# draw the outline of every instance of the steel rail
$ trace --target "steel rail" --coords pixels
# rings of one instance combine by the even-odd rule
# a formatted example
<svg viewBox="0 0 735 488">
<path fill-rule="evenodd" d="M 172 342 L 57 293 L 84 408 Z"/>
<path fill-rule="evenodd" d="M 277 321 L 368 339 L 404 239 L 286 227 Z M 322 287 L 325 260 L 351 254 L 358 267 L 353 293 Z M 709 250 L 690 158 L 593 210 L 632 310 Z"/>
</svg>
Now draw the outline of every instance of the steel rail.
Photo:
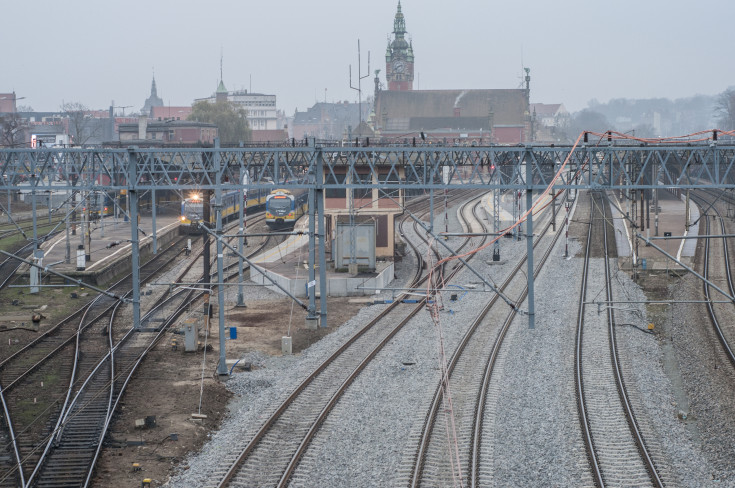
<svg viewBox="0 0 735 488">
<path fill-rule="evenodd" d="M 423 299 L 411 314 L 402 320 L 378 345 L 354 370 L 352 374 L 345 380 L 321 411 L 292 457 L 291 461 L 284 472 L 278 485 L 279 488 L 285 488 L 296 467 L 306 449 L 313 439 L 316 433 L 324 421 L 344 392 L 351 383 L 383 348 L 425 305 L 426 299 Z M 448 280 L 457 274 L 462 268 L 457 266 L 446 279 Z M 468 236 L 460 249 L 469 243 L 471 239 Z M 464 204 L 462 209 L 471 203 L 475 198 Z M 414 226 L 417 230 L 418 223 L 414 221 Z M 459 211 L 460 216 L 463 216 L 463 212 Z"/>
<path fill-rule="evenodd" d="M 41 476 L 44 465 L 52 454 L 52 445 L 61 443 L 64 428 L 68 423 L 69 417 L 72 411 L 78 404 L 79 399 L 89 391 L 89 386 L 105 363 L 107 355 L 96 361 L 94 366 L 89 372 L 85 372 L 85 377 L 80 385 L 77 376 L 77 369 L 80 363 L 82 344 L 82 334 L 89 330 L 93 321 L 84 326 L 80 322 L 80 327 L 75 335 L 76 339 L 74 366 L 66 396 L 61 408 L 56 424 L 53 430 L 55 434 L 50 437 L 37 464 L 29 480 L 31 483 L 37 476 Z M 144 265 L 145 269 L 155 264 L 155 268 L 145 270 L 145 275 L 141 276 L 141 283 L 147 282 L 163 269 L 176 260 L 180 250 L 164 261 L 164 256 L 177 250 L 181 241 L 174 241 L 167 249 L 168 253 L 162 252 Z M 116 313 L 122 302 L 116 300 L 111 306 L 98 315 L 96 320 L 110 312 L 110 317 L 107 329 L 107 346 L 111 351 L 113 342 L 113 325 Z M 107 404 L 107 417 L 111 405 L 112 397 L 112 391 Z M 114 375 L 114 364 L 110 361 L 109 366 L 111 375 Z M 69 400 L 76 385 L 77 389 L 73 399 Z M 94 393 L 93 398 L 98 397 Z M 125 296 L 132 292 L 128 291 Z"/>
<path fill-rule="evenodd" d="M 293 391 L 264 423 L 247 444 L 240 452 L 237 457 L 217 484 L 220 487 L 227 486 L 235 476 L 246 459 L 264 437 L 273 424 L 277 421 L 294 401 L 312 382 L 319 375 L 358 340 L 400 305 L 403 298 L 409 294 L 403 292 L 394 302 L 390 304 L 376 317 L 354 334 L 346 341 L 331 355 L 326 359 L 303 381 Z M 422 278 L 423 259 L 417 247 L 409 241 L 407 241 L 414 251 L 418 261 L 415 274 L 409 287 L 414 287 L 428 280 L 428 274 Z M 424 299 L 410 313 L 415 314 L 424 306 Z M 399 223 L 399 231 L 403 234 L 402 227 L 407 217 Z M 428 239 L 421 237 L 427 243 Z M 438 256 L 437 252 L 434 248 L 434 253 Z M 414 221 L 414 226 L 419 225 Z"/>
<path fill-rule="evenodd" d="M 605 487 L 605 481 L 597 454 L 587 412 L 584 391 L 582 364 L 582 341 L 584 322 L 585 302 L 589 264 L 589 251 L 592 240 L 592 223 L 594 219 L 595 208 L 599 207 L 604 228 L 603 238 L 606 298 L 607 302 L 612 301 L 612 279 L 610 269 L 608 242 L 608 228 L 610 224 L 607 215 L 607 207 L 604 202 L 600 205 L 594 205 L 595 194 L 590 196 L 593 203 L 591 211 L 583 275 L 583 286 L 580 294 L 575 355 L 575 371 L 579 416 L 586 448 L 595 483 L 601 487 Z M 613 308 L 607 307 L 608 341 L 611 358 L 611 365 L 620 402 L 634 442 L 651 481 L 656 487 L 663 487 L 663 483 L 653 460 L 647 448 L 635 416 L 624 382 L 617 344 L 614 313 Z"/>
<path fill-rule="evenodd" d="M 716 335 L 722 347 L 725 354 L 733 367 L 735 367 L 735 354 L 725 336 L 714 308 L 714 301 L 710 293 L 710 287 L 707 282 L 703 282 L 703 290 L 705 298 L 707 302 L 708 315 Z M 726 277 L 731 295 L 735 292 L 733 285 L 731 269 L 727 241 L 723 236 L 723 253 Z M 706 280 L 709 280 L 710 257 L 711 257 L 710 239 L 705 239 L 704 260 L 704 265 L 703 275 Z M 720 219 L 721 231 L 725 234 L 724 222 L 717 208 L 712 204 L 712 208 Z M 705 218 L 706 233 L 710 235 L 710 219 Z M 700 197 L 695 195 L 691 198 L 696 201 L 706 201 Z M 705 212 L 704 216 L 708 215 Z"/>
<path fill-rule="evenodd" d="M 590 421 L 587 415 L 586 403 L 583 382 L 582 359 L 582 341 L 584 329 L 584 317 L 586 310 L 587 283 L 589 274 L 590 251 L 592 239 L 592 214 L 590 214 L 584 257 L 579 304 L 578 303 L 577 323 L 575 339 L 575 376 L 577 407 L 584 443 L 596 487 L 604 488 L 605 484 L 597 454 L 594 448 L 594 443 L 592 435 Z"/>
</svg>

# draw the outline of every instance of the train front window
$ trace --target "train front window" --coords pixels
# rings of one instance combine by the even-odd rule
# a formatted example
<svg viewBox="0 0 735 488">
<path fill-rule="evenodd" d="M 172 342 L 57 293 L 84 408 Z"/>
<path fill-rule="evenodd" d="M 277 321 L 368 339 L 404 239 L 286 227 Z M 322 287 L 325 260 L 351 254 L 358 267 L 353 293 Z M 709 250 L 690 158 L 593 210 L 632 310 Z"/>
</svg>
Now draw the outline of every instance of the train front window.
<svg viewBox="0 0 735 488">
<path fill-rule="evenodd" d="M 272 211 L 278 210 L 282 211 L 291 209 L 291 200 L 288 198 L 282 198 L 274 197 L 269 200 L 269 206 Z"/>
<path fill-rule="evenodd" d="M 203 205 L 201 201 L 191 202 L 191 201 L 186 202 L 184 211 L 186 216 L 193 216 L 197 218 L 201 218 L 203 211 Z"/>
</svg>

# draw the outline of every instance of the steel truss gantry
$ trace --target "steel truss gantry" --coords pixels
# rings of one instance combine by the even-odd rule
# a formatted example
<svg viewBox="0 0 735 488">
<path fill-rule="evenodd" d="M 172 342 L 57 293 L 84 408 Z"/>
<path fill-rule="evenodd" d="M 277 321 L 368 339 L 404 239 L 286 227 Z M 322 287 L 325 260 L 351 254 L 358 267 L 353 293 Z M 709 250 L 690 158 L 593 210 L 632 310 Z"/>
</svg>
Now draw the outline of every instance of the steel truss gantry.
<svg viewBox="0 0 735 488">
<path fill-rule="evenodd" d="M 26 191 L 37 194 L 52 191 L 90 191 L 114 193 L 125 190 L 130 197 L 131 235 L 134 269 L 138 259 L 137 201 L 142 192 L 168 190 L 179 192 L 212 190 L 219 199 L 224 191 L 266 188 L 310 189 L 310 214 L 319 224 L 318 230 L 310 224 L 310 256 L 309 317 L 315 317 L 315 269 L 319 268 L 321 297 L 327 297 L 324 256 L 323 194 L 328 189 L 439 190 L 463 189 L 526 190 L 527 208 L 532 206 L 533 195 L 549 191 L 570 190 L 726 189 L 735 189 L 735 143 L 725 142 L 620 145 L 617 141 L 603 145 L 557 146 L 528 145 L 473 147 L 448 147 L 436 146 L 336 147 L 317 145 L 305 147 L 223 148 L 215 144 L 214 148 L 96 149 L 68 148 L 0 149 L 0 192 Z M 533 272 L 529 265 L 529 326 L 534 327 Z M 135 324 L 139 324 L 139 283 L 134 280 L 133 302 Z M 326 300 L 321 300 L 321 325 L 326 326 Z M 526 237 L 534 235 L 532 219 L 527 219 Z M 532 247 L 528 238 L 529 263 L 533 263 Z M 319 248 L 319 266 L 315 250 L 317 240 Z"/>
</svg>

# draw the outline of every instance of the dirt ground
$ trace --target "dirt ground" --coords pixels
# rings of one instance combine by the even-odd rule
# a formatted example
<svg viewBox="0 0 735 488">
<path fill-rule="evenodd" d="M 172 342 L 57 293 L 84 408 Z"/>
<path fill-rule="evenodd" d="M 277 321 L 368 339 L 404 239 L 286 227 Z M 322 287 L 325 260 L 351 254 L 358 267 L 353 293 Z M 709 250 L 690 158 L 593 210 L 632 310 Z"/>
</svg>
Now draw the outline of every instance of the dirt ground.
<svg viewBox="0 0 735 488">
<path fill-rule="evenodd" d="M 207 440 L 210 431 L 217 428 L 226 412 L 226 407 L 231 395 L 215 373 L 219 355 L 217 316 L 210 327 L 209 343 L 215 347 L 205 353 L 202 347 L 198 352 L 184 352 L 184 336 L 170 332 L 149 356 L 130 385 L 117 415 L 109 429 L 108 444 L 98 462 L 93 487 L 140 487 L 144 477 L 152 480 L 151 486 L 161 486 L 188 453 L 199 450 Z M 281 355 L 281 338 L 286 334 L 290 319 L 294 355 L 298 353 L 352 317 L 363 305 L 348 302 L 347 298 L 328 299 L 328 319 L 331 327 L 308 331 L 304 325 L 305 311 L 296 306 L 291 314 L 291 301 L 285 299 L 248 302 L 246 308 L 229 308 L 226 312 L 226 326 L 237 325 L 237 339 L 227 341 L 227 358 L 239 358 L 243 353 L 254 350 L 273 355 Z M 155 425 L 150 427 L 136 427 L 136 420 L 144 420 L 155 415 Z M 197 418 L 191 414 L 200 414 L 207 417 Z M 178 344 L 175 350 L 172 344 L 174 338 Z M 200 333 L 200 341 L 204 343 L 204 336 Z"/>
</svg>

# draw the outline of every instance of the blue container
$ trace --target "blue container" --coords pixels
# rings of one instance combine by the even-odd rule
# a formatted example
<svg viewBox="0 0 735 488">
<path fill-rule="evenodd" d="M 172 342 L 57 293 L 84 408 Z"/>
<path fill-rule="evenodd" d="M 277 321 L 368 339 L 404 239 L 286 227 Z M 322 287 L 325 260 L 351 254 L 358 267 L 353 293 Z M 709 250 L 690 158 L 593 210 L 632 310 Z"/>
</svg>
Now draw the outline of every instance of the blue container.
<svg viewBox="0 0 735 488">
<path fill-rule="evenodd" d="M 237 327 L 230 327 L 229 329 L 230 339 L 237 339 Z"/>
<path fill-rule="evenodd" d="M 642 258 L 641 261 L 641 265 L 643 270 L 646 270 L 647 268 L 647 262 L 646 258 Z"/>
</svg>

